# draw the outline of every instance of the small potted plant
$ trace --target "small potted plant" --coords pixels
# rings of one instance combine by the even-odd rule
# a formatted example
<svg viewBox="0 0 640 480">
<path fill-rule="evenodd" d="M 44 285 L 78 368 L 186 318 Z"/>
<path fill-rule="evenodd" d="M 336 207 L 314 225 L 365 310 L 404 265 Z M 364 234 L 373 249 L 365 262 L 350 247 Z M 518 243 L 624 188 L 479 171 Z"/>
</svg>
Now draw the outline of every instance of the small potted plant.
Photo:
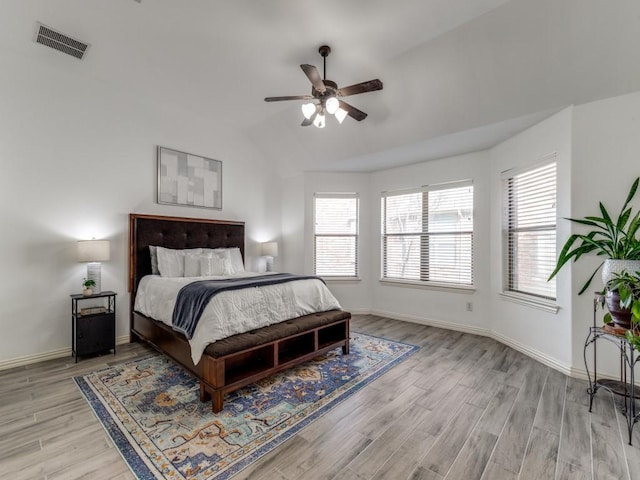
<svg viewBox="0 0 640 480">
<path fill-rule="evenodd" d="M 604 321 L 607 325 L 612 322 L 617 326 L 626 329 L 632 328 L 632 316 L 633 298 L 640 298 L 640 277 L 636 274 L 630 274 L 626 270 L 618 273 L 614 273 L 611 279 L 606 283 L 604 294 L 604 300 L 609 311 L 604 317 Z M 636 312 L 640 314 L 640 309 Z"/>
<path fill-rule="evenodd" d="M 621 327 L 627 329 L 625 333 L 627 338 L 636 348 L 640 348 L 640 272 L 632 274 L 625 271 L 623 272 L 614 274 L 613 278 L 607 283 L 605 299 L 610 313 L 605 314 L 604 321 L 606 324 L 612 322 Z"/>
<path fill-rule="evenodd" d="M 90 279 L 84 278 L 82 285 L 83 285 L 83 295 L 88 296 L 93 294 L 93 289 L 96 285 L 96 282 L 92 279 Z"/>
</svg>

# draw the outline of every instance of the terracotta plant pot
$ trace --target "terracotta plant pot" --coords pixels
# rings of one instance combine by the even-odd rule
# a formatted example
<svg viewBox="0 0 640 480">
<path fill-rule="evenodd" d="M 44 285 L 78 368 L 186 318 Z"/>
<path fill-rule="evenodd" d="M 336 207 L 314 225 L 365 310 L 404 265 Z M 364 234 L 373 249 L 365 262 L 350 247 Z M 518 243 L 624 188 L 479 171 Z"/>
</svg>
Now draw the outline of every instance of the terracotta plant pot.
<svg viewBox="0 0 640 480">
<path fill-rule="evenodd" d="M 620 297 L 617 291 L 613 291 L 607 290 L 605 297 L 607 307 L 611 315 L 613 322 L 618 326 L 627 329 L 631 328 L 631 321 L 632 313 L 630 309 L 620 308 Z"/>
</svg>

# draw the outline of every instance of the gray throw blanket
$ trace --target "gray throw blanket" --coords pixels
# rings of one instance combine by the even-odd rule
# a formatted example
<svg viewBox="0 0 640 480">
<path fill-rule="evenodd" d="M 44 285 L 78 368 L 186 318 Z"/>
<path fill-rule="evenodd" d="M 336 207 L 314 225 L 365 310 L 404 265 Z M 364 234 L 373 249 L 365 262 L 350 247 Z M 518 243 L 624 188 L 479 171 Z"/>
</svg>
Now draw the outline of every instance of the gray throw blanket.
<svg viewBox="0 0 640 480">
<path fill-rule="evenodd" d="M 206 280 L 193 282 L 181 288 L 178 293 L 173 312 L 173 329 L 183 333 L 187 338 L 191 339 L 202 314 L 205 308 L 212 297 L 223 291 L 251 288 L 261 286 L 279 284 L 297 280 L 314 279 L 323 280 L 316 276 L 307 276 L 284 273 L 277 274 L 219 280 Z"/>
</svg>

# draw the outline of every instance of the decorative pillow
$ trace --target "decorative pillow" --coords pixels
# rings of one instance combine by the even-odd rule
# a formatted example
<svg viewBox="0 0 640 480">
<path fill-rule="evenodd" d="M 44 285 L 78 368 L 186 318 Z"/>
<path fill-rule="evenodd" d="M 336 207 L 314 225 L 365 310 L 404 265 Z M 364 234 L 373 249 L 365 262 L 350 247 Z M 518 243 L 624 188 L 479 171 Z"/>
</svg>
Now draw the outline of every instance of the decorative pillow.
<svg viewBox="0 0 640 480">
<path fill-rule="evenodd" d="M 245 271 L 244 265 L 241 253 L 239 248 L 237 247 L 229 249 L 231 262 L 231 266 L 233 273 L 241 273 Z"/>
<path fill-rule="evenodd" d="M 157 247 L 155 246 L 149 246 L 150 255 L 151 259 L 151 268 L 152 272 L 150 272 L 154 275 L 159 275 L 158 263 L 157 256 Z"/>
<path fill-rule="evenodd" d="M 200 256 L 200 271 L 202 276 L 218 276 L 229 275 L 232 273 L 229 252 L 225 251 L 215 251 L 208 254 Z"/>
<path fill-rule="evenodd" d="M 172 249 L 156 246 L 159 274 L 164 277 L 181 277 L 185 276 L 185 257 L 186 253 L 201 254 L 203 249 L 199 248 L 180 250 Z"/>
<path fill-rule="evenodd" d="M 224 251 L 229 253 L 230 262 L 231 274 L 240 273 L 244 272 L 245 270 L 240 249 L 237 247 L 230 248 L 226 248 L 214 249 L 218 252 Z"/>
<path fill-rule="evenodd" d="M 208 256 L 210 254 L 203 254 L 191 253 L 189 252 L 184 254 L 184 277 L 196 277 L 201 276 L 201 268 L 200 263 L 201 259 Z"/>
</svg>

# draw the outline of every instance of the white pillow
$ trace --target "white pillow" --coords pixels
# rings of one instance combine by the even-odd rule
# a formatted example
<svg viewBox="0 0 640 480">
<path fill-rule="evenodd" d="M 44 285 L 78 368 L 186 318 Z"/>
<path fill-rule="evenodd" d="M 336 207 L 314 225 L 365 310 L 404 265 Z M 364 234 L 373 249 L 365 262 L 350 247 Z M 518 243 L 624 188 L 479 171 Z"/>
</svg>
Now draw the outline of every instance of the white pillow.
<svg viewBox="0 0 640 480">
<path fill-rule="evenodd" d="M 232 273 L 240 273 L 245 271 L 244 265 L 241 253 L 239 248 L 237 247 L 229 249 L 230 254 Z"/>
<path fill-rule="evenodd" d="M 151 273 L 154 275 L 159 275 L 158 263 L 157 256 L 157 247 L 155 246 L 149 246 L 150 255 L 151 261 Z"/>
<path fill-rule="evenodd" d="M 186 253 L 201 254 L 203 249 L 199 248 L 181 250 L 171 249 L 157 246 L 156 248 L 159 274 L 164 277 L 181 277 L 185 276 L 185 257 Z"/>
<path fill-rule="evenodd" d="M 196 277 L 201 276 L 201 268 L 200 264 L 201 258 L 208 256 L 208 254 L 185 253 L 184 258 L 184 277 Z"/>
<path fill-rule="evenodd" d="M 237 247 L 230 248 L 226 248 L 214 249 L 218 252 L 224 251 L 229 253 L 230 262 L 231 274 L 240 273 L 244 272 L 245 270 L 240 249 Z"/>
<path fill-rule="evenodd" d="M 202 255 L 200 258 L 200 271 L 202 276 L 216 276 L 229 275 L 232 273 L 229 252 L 225 251 L 214 251 L 206 255 Z"/>
</svg>

